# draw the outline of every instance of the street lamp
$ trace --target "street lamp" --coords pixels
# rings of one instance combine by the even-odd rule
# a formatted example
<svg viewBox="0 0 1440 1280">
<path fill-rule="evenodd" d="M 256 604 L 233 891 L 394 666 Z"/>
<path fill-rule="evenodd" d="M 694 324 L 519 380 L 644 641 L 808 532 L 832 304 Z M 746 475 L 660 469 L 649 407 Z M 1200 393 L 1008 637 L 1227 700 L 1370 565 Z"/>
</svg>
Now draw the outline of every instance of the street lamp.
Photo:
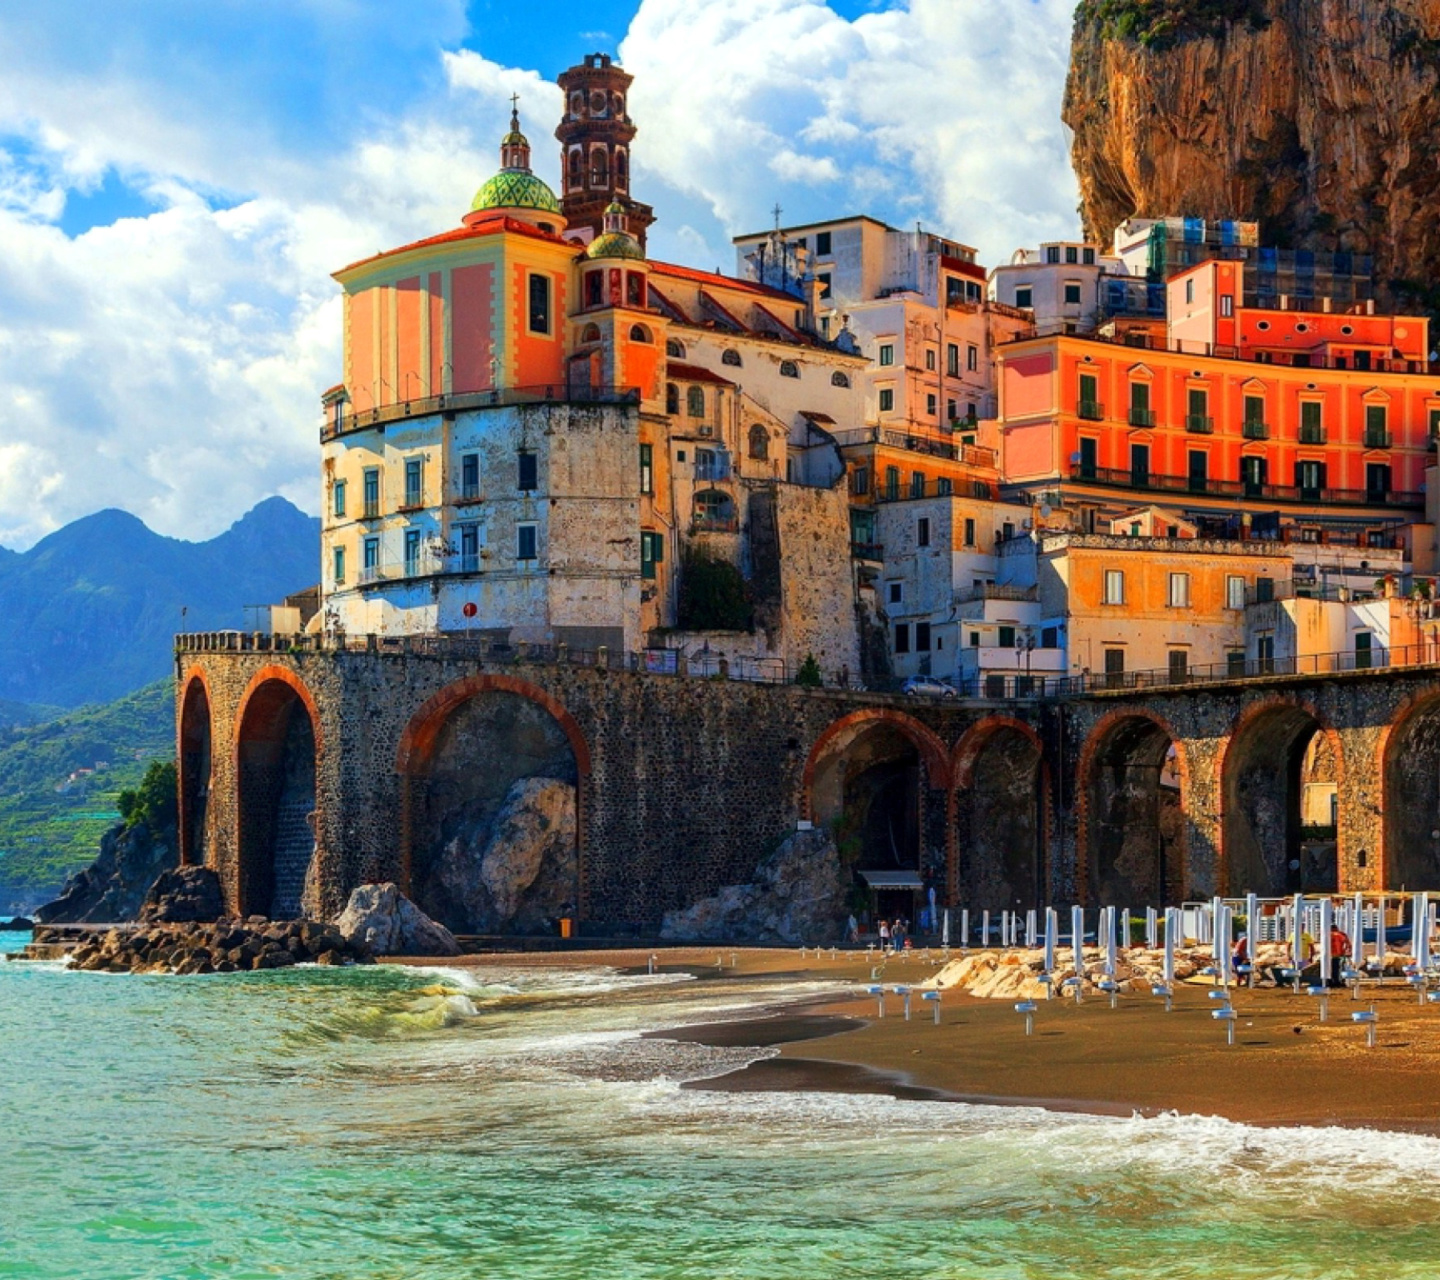
<svg viewBox="0 0 1440 1280">
<path fill-rule="evenodd" d="M 1015 647 L 1017 658 L 1016 664 L 1018 669 L 1021 655 L 1023 652 L 1025 665 L 1025 693 L 1029 694 L 1031 690 L 1031 655 L 1036 645 L 1036 641 L 1033 628 L 1026 626 L 1016 632 Z"/>
</svg>

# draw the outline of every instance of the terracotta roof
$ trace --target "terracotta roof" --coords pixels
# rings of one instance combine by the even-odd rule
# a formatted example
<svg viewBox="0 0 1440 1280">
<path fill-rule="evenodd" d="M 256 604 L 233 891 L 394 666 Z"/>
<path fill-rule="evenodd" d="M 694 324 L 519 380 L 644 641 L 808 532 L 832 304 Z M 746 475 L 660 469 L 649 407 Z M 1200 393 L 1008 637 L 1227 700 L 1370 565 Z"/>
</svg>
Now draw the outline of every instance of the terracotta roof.
<svg viewBox="0 0 1440 1280">
<path fill-rule="evenodd" d="M 794 305 L 802 305 L 801 300 L 785 292 L 754 282 L 730 277 L 714 272 L 707 272 L 672 264 L 651 260 L 651 276 L 657 274 L 700 284 L 729 288 L 786 301 Z"/>
<path fill-rule="evenodd" d="M 735 386 L 733 382 L 703 367 L 669 360 L 667 364 L 667 373 L 669 377 L 682 381 L 697 382 L 728 386 Z"/>
<path fill-rule="evenodd" d="M 567 240 L 560 236 L 542 231 L 538 228 L 520 220 L 509 218 L 497 213 L 495 217 L 482 219 L 466 225 L 352 262 L 333 274 L 337 277 L 358 267 L 415 250 L 508 232 L 557 244 L 568 244 Z"/>
</svg>

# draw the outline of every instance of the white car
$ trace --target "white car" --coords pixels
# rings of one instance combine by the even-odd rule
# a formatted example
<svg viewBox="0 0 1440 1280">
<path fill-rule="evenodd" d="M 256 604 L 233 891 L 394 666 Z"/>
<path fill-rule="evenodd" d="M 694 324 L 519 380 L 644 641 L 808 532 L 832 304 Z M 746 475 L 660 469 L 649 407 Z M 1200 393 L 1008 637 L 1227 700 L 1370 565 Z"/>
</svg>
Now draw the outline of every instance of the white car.
<svg viewBox="0 0 1440 1280">
<path fill-rule="evenodd" d="M 959 694 L 955 687 L 941 680 L 927 677 L 913 677 L 905 680 L 901 690 L 905 695 L 947 698 L 956 698 Z"/>
</svg>

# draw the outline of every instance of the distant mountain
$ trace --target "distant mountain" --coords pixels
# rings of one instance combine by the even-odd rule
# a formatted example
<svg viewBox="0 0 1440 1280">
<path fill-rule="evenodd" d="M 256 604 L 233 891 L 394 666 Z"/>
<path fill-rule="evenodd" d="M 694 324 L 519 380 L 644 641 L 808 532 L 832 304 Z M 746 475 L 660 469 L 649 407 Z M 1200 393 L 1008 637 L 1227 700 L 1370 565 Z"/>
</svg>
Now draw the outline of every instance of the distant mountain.
<svg viewBox="0 0 1440 1280">
<path fill-rule="evenodd" d="M 262 501 L 226 532 L 207 542 L 188 542 L 155 534 L 136 516 L 112 508 L 80 519 L 52 534 L 25 552 L 0 551 L 0 700 L 71 707 L 90 702 L 108 702 L 171 673 L 175 632 L 241 628 L 244 605 L 273 603 L 318 581 L 320 523 L 281 497 Z"/>
</svg>

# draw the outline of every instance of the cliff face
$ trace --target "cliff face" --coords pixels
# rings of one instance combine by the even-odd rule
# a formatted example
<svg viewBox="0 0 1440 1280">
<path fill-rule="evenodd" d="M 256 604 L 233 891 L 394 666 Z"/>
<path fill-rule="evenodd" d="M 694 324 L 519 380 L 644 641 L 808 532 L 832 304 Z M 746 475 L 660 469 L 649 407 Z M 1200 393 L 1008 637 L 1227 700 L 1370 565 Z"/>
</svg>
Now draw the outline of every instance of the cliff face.
<svg viewBox="0 0 1440 1280">
<path fill-rule="evenodd" d="M 1077 9 L 1063 117 L 1074 133 L 1072 152 L 1087 235 L 1107 244 L 1114 226 L 1127 217 L 1177 215 L 1258 219 L 1264 244 L 1373 254 L 1382 300 L 1440 310 L 1440 21 L 1438 0 L 1084 0 Z"/>
</svg>

